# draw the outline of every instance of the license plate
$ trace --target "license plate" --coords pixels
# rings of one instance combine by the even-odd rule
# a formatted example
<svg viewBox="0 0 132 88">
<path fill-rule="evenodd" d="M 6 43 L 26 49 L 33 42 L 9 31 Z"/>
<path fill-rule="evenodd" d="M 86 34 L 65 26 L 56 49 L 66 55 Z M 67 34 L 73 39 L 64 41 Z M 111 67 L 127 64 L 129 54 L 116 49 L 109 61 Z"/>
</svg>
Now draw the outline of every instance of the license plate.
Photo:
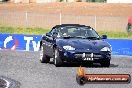
<svg viewBox="0 0 132 88">
<path fill-rule="evenodd" d="M 85 58 L 82 60 L 89 61 L 93 61 L 95 59 L 91 58 Z"/>
</svg>

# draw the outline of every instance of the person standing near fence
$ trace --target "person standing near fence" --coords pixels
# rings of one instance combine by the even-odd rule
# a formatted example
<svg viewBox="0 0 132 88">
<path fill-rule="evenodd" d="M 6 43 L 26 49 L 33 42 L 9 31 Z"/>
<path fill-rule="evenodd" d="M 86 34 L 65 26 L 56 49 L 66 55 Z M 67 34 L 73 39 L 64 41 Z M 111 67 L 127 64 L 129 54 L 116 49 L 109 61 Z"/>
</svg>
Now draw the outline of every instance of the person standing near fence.
<svg viewBox="0 0 132 88">
<path fill-rule="evenodd" d="M 127 32 L 132 32 L 132 16 L 128 19 Z"/>
</svg>

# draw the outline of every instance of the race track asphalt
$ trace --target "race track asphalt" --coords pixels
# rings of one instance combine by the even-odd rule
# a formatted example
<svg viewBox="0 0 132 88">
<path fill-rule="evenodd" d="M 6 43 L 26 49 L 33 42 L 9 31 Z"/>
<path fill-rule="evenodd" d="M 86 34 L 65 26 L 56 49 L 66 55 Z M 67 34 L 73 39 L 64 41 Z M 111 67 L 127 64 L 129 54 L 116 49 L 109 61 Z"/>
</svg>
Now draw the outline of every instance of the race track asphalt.
<svg viewBox="0 0 132 88">
<path fill-rule="evenodd" d="M 67 64 L 61 67 L 56 67 L 52 64 L 43 64 L 39 62 L 39 52 L 35 52 L 29 51 L 31 52 L 25 51 L 12 51 L 8 50 L 4 51 L 5 50 L 0 50 L 0 76 L 2 76 L 10 78 L 19 82 L 20 82 L 20 88 L 132 88 L 132 82 L 128 84 L 86 84 L 83 86 L 78 85 L 76 81 L 76 76 L 79 65 L 67 65 Z M 101 65 L 96 64 L 95 63 L 93 67 L 86 66 L 82 67 L 86 70 L 86 73 L 91 74 L 128 74 L 132 75 L 132 57 L 128 56 L 112 56 L 111 64 L 109 68 L 103 68 L 99 66 Z"/>
</svg>

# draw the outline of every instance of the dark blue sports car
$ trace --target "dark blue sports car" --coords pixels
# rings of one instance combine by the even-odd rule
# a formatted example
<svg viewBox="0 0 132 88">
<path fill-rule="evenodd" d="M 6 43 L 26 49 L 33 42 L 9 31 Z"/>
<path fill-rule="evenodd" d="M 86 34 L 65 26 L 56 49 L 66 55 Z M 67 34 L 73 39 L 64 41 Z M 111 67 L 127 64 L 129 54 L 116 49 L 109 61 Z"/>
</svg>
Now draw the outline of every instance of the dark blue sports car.
<svg viewBox="0 0 132 88">
<path fill-rule="evenodd" d="M 110 66 L 111 54 L 111 45 L 105 41 L 103 40 L 107 38 L 107 36 L 103 34 L 101 38 L 94 29 L 89 26 L 82 25 L 76 24 L 61 24 L 63 25 L 58 25 L 54 26 L 50 32 L 45 35 L 42 36 L 42 39 L 40 43 L 40 59 L 41 63 L 48 63 L 50 60 L 50 58 L 53 58 L 54 65 L 56 66 L 60 66 L 65 62 L 71 62 L 84 63 L 82 62 L 91 63 L 99 63 L 104 67 L 108 67 Z"/>
</svg>

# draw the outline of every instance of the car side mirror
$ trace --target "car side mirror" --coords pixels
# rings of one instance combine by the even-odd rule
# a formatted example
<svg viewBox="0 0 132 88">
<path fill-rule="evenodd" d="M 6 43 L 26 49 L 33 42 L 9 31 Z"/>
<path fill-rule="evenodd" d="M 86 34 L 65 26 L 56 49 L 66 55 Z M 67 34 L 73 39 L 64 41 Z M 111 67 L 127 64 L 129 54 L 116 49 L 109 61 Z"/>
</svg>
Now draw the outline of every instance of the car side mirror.
<svg viewBox="0 0 132 88">
<path fill-rule="evenodd" d="M 53 38 L 56 38 L 58 34 L 57 32 L 53 32 Z"/>
<path fill-rule="evenodd" d="M 53 35 L 50 33 L 46 33 L 46 36 L 51 37 Z"/>
<path fill-rule="evenodd" d="M 102 34 L 101 39 L 107 39 L 107 35 L 103 35 Z"/>
</svg>

